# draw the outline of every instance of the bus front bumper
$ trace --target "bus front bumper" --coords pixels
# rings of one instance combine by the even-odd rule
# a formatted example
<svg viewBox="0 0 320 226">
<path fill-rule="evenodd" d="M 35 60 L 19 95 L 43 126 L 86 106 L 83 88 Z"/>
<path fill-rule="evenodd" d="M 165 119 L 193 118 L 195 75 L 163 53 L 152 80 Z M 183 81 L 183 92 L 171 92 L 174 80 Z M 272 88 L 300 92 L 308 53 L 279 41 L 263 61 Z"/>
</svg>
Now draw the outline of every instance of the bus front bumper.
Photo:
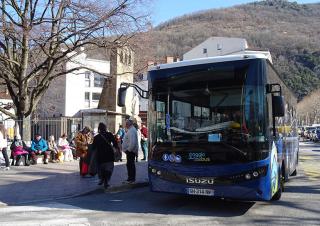
<svg viewBox="0 0 320 226">
<path fill-rule="evenodd" d="M 192 175 L 183 176 L 176 173 L 165 174 L 164 171 L 160 172 L 156 171 L 152 172 L 149 166 L 149 178 L 151 191 L 158 192 L 163 192 L 192 195 L 200 195 L 211 196 L 217 198 L 223 198 L 241 200 L 259 201 L 271 199 L 270 182 L 270 176 L 268 170 L 265 169 L 265 174 L 259 177 L 248 180 L 242 180 L 238 178 L 230 180 L 228 180 L 224 176 L 221 180 L 221 177 L 203 177 Z"/>
</svg>

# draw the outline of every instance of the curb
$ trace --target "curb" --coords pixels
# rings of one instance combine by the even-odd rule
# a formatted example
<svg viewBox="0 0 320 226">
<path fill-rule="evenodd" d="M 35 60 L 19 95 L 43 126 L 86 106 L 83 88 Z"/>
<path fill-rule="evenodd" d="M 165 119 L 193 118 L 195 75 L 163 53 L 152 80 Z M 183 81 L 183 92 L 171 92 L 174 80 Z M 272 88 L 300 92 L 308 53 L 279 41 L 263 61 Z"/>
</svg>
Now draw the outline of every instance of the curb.
<svg viewBox="0 0 320 226">
<path fill-rule="evenodd" d="M 78 197 L 95 194 L 108 193 L 115 193 L 127 191 L 131 189 L 135 189 L 139 188 L 146 187 L 149 185 L 149 182 L 145 181 L 146 182 L 138 182 L 134 184 L 126 184 L 115 186 L 110 186 L 106 191 L 102 186 L 95 189 L 91 191 L 85 192 L 80 194 L 74 195 L 74 197 Z"/>
<path fill-rule="evenodd" d="M 148 180 L 144 182 L 138 182 L 134 184 L 127 184 L 115 186 L 111 186 L 109 189 L 105 190 L 103 188 L 99 187 L 94 189 L 90 191 L 80 193 L 72 195 L 64 196 L 60 197 L 52 198 L 37 200 L 28 201 L 13 203 L 6 203 L 0 202 L 0 208 L 16 205 L 20 205 L 38 203 L 54 201 L 73 198 L 95 194 L 108 193 L 115 193 L 127 191 L 131 189 L 133 189 L 145 187 L 149 185 L 149 184 Z"/>
</svg>

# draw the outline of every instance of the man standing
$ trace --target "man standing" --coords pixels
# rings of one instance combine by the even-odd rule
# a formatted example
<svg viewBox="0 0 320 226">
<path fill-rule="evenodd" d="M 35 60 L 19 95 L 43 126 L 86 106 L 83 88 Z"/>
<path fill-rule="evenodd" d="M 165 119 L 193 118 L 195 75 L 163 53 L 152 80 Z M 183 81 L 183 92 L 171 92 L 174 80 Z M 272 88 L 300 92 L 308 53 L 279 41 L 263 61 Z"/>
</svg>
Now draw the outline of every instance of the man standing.
<svg viewBox="0 0 320 226">
<path fill-rule="evenodd" d="M 118 161 L 122 162 L 122 147 L 123 139 L 125 134 L 125 130 L 122 125 L 119 125 L 119 128 L 116 134 L 116 139 L 118 144 L 119 150 L 119 152 L 115 153 L 116 155 L 115 154 L 115 159 L 116 163 Z"/>
<path fill-rule="evenodd" d="M 44 164 L 48 164 L 48 156 L 50 155 L 50 151 L 46 151 L 48 150 L 48 146 L 46 141 L 42 138 L 40 134 L 36 134 L 35 137 L 35 138 L 32 142 L 31 147 L 31 151 L 30 153 L 32 161 L 32 164 L 37 164 L 37 159 L 36 155 L 44 155 Z"/>
<path fill-rule="evenodd" d="M 138 142 L 138 136 L 136 128 L 133 125 L 133 121 L 129 118 L 126 122 L 127 133 L 125 135 L 123 140 L 123 144 L 122 148 L 125 153 L 127 158 L 127 162 L 126 167 L 127 165 L 128 179 L 124 182 L 131 184 L 135 182 L 136 176 L 135 160 L 135 156 L 137 155 L 139 147 Z"/>
<path fill-rule="evenodd" d="M 148 135 L 148 131 L 147 127 L 143 124 L 142 123 L 141 132 L 141 146 L 143 153 L 143 159 L 140 160 L 145 160 L 147 159 L 148 151 L 147 141 Z"/>
</svg>

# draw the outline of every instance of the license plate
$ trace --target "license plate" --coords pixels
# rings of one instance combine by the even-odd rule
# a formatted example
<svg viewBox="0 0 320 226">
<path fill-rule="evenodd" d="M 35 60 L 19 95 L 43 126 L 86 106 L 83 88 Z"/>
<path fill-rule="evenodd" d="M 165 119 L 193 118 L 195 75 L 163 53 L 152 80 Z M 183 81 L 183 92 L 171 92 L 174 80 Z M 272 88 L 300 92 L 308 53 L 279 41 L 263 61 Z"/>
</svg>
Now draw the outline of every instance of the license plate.
<svg viewBox="0 0 320 226">
<path fill-rule="evenodd" d="M 187 188 L 187 194 L 192 195 L 210 196 L 214 196 L 214 190 L 212 189 L 207 189 L 191 188 Z"/>
</svg>

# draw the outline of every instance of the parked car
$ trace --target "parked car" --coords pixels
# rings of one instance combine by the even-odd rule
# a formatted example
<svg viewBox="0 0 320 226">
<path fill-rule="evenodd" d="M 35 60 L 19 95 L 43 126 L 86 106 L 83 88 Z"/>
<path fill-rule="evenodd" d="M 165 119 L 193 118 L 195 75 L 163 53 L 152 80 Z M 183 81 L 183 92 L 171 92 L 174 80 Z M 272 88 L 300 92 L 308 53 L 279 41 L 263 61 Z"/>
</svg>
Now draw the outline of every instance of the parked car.
<svg viewBox="0 0 320 226">
<path fill-rule="evenodd" d="M 304 138 L 307 139 L 311 140 L 311 132 L 317 128 L 315 127 L 308 126 L 307 128 L 306 126 L 306 129 L 304 133 Z"/>
<path fill-rule="evenodd" d="M 320 140 L 320 127 L 317 127 L 312 135 L 313 137 L 312 141 L 313 140 L 315 142 L 319 142 Z"/>
<path fill-rule="evenodd" d="M 314 140 L 315 142 L 319 142 L 320 140 L 320 127 L 318 127 L 315 132 L 315 136 Z"/>
<path fill-rule="evenodd" d="M 309 134 L 309 138 L 310 140 L 315 142 L 317 138 L 317 136 L 316 129 L 312 129 Z"/>
</svg>

